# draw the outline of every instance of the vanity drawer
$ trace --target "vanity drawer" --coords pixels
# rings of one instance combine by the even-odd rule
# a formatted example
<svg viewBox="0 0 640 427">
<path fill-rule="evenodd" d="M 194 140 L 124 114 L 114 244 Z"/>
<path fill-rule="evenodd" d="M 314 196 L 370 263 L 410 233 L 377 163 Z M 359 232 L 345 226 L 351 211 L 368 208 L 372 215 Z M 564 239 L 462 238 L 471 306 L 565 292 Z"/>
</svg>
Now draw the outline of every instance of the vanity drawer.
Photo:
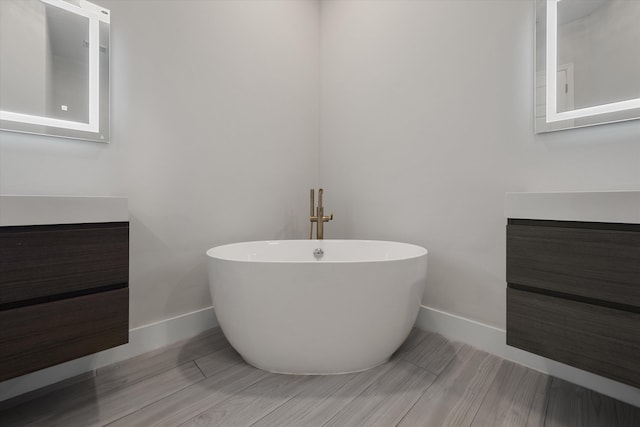
<svg viewBox="0 0 640 427">
<path fill-rule="evenodd" d="M 50 298 L 55 295 L 81 293 L 103 287 L 128 283 L 129 227 L 127 222 L 110 223 L 0 227 L 0 306 L 9 306 L 17 302 L 42 298 Z"/>
<path fill-rule="evenodd" d="M 506 275 L 508 283 L 569 295 L 587 300 L 595 300 L 640 308 L 640 226 L 629 224 L 564 223 L 551 221 L 509 220 L 507 227 L 507 264 Z"/>
<path fill-rule="evenodd" d="M 113 347 L 128 342 L 128 287 L 115 290 L 24 307 L 0 311 L 0 381 L 11 378 Z"/>
<path fill-rule="evenodd" d="M 507 288 L 507 344 L 582 369 L 640 388 L 640 313 L 629 312 L 515 289 Z"/>
</svg>

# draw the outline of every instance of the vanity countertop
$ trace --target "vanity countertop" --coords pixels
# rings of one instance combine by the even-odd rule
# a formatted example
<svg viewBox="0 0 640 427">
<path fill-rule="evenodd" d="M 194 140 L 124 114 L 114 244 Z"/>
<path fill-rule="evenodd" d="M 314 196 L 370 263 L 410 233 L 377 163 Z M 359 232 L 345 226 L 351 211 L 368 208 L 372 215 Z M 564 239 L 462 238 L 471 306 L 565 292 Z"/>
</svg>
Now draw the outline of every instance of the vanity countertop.
<svg viewBox="0 0 640 427">
<path fill-rule="evenodd" d="M 627 190 L 625 191 L 587 191 L 565 192 L 511 192 L 505 193 L 505 218 L 571 221 L 602 222 L 640 224 L 640 190 Z"/>
<path fill-rule="evenodd" d="M 103 222 L 115 222 L 128 221 L 127 197 L 105 197 L 20 195 L 0 195 L 0 226 L 15 226 L 53 224 L 92 223 Z"/>
</svg>

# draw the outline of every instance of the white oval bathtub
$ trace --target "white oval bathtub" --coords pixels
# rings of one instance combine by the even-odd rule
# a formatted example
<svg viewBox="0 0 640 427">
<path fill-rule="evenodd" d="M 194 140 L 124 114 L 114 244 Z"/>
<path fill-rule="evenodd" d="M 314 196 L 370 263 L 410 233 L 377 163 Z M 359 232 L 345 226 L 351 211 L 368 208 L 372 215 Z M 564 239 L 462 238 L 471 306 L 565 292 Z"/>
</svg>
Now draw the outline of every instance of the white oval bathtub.
<svg viewBox="0 0 640 427">
<path fill-rule="evenodd" d="M 282 240 L 238 243 L 220 246 L 208 250 L 209 264 L 209 282 L 216 314 L 221 328 L 231 344 L 247 362 L 259 368 L 278 373 L 307 374 L 334 374 L 364 370 L 386 362 L 407 337 L 415 321 L 426 281 L 427 251 L 422 247 L 397 242 L 349 240 Z M 325 251 L 322 257 L 314 257 L 317 247 Z"/>
</svg>

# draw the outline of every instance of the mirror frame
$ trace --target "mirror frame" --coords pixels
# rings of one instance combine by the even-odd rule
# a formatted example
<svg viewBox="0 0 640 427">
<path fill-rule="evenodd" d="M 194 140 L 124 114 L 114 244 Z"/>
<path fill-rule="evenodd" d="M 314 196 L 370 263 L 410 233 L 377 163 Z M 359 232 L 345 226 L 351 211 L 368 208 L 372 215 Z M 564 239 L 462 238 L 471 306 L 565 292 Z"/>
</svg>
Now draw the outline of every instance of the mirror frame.
<svg viewBox="0 0 640 427">
<path fill-rule="evenodd" d="M 44 3 L 61 9 L 87 19 L 89 23 L 89 38 L 88 42 L 89 52 L 89 119 L 88 123 L 58 119 L 44 116 L 33 115 L 0 110 L 0 130 L 39 134 L 50 136 L 89 140 L 103 142 L 109 142 L 109 103 L 110 93 L 108 83 L 106 90 L 100 89 L 102 85 L 100 71 L 100 51 L 101 47 L 100 30 L 100 23 L 110 24 L 110 11 L 84 0 L 77 0 L 76 4 L 63 0 L 39 0 Z M 109 62 L 110 51 L 108 39 L 107 42 L 106 55 Z M 107 64 L 107 75 L 102 77 L 104 81 L 109 82 L 109 73 Z M 107 39 L 109 30 L 107 27 Z"/>
<path fill-rule="evenodd" d="M 546 3 L 545 12 L 546 24 L 545 33 L 545 68 L 544 72 L 546 85 L 545 94 L 545 118 L 543 126 L 535 125 L 537 133 L 581 127 L 636 119 L 640 119 L 640 98 L 569 110 L 561 112 L 557 111 L 557 72 L 558 66 L 557 61 L 558 39 L 558 4 L 560 0 L 541 0 Z M 620 118 L 615 118 L 610 113 L 631 112 L 630 117 Z M 574 125 L 574 119 L 589 118 L 591 122 L 580 125 Z M 561 123 L 566 120 L 566 125 Z M 533 70 L 537 73 L 537 67 Z M 540 8 L 536 8 L 537 13 Z"/>
</svg>

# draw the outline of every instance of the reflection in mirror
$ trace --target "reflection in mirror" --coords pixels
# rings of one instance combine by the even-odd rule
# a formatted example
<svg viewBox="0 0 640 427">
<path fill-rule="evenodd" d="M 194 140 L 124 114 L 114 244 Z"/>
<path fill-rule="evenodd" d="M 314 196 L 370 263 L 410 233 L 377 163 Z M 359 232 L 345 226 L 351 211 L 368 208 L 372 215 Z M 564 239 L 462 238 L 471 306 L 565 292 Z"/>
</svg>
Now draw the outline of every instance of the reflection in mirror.
<svg viewBox="0 0 640 427">
<path fill-rule="evenodd" d="M 536 133 L 640 118 L 640 0 L 537 0 L 536 17 Z"/>
<path fill-rule="evenodd" d="M 109 11 L 83 0 L 0 0 L 0 129 L 106 142 L 109 138 Z"/>
</svg>

